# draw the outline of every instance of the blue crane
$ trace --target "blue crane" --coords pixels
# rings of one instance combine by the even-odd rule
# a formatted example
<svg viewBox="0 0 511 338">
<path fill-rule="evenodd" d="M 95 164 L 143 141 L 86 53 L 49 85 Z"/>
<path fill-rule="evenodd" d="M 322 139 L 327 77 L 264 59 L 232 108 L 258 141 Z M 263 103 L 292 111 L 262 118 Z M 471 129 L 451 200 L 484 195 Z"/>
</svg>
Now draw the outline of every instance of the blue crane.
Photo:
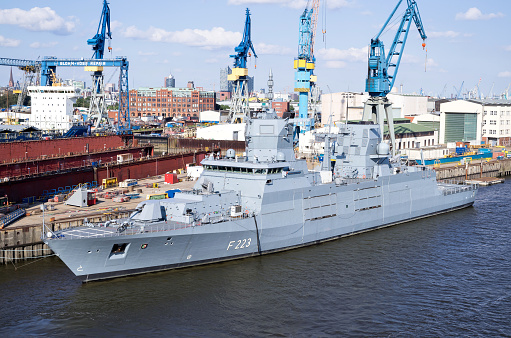
<svg viewBox="0 0 511 338">
<path fill-rule="evenodd" d="M 235 49 L 236 54 L 229 56 L 234 58 L 234 68 L 246 69 L 247 59 L 250 55 L 250 49 L 253 53 L 255 58 L 257 58 L 257 55 L 254 49 L 251 39 L 251 25 L 250 12 L 248 8 L 246 10 L 246 17 L 243 37 L 240 43 Z"/>
<path fill-rule="evenodd" d="M 111 39 L 110 20 L 110 9 L 106 0 L 104 0 L 102 12 L 97 32 L 93 38 L 87 40 L 87 44 L 92 46 L 94 52 L 92 58 L 97 59 L 103 59 L 105 47 L 105 42 L 106 38 Z M 108 50 L 111 51 L 111 47 L 109 45 Z"/>
<path fill-rule="evenodd" d="M 387 98 L 387 94 L 390 92 L 394 85 L 406 42 L 409 33 L 412 20 L 413 20 L 423 41 L 422 46 L 426 46 L 425 41 L 427 37 L 424 30 L 417 5 L 415 0 L 407 0 L 407 6 L 400 23 L 388 54 L 386 55 L 383 43 L 380 38 L 402 2 L 402 0 L 399 0 L 396 6 L 379 32 L 371 41 L 368 62 L 368 73 L 366 83 L 366 91 L 370 95 L 364 106 L 363 120 L 376 122 L 379 126 L 380 130 L 380 135 L 384 136 L 384 125 L 387 124 L 390 138 L 390 148 L 394 157 L 397 153 L 396 144 L 394 131 L 392 105 Z"/>
<path fill-rule="evenodd" d="M 229 56 L 234 58 L 234 67 L 231 74 L 228 75 L 228 80 L 233 82 L 233 95 L 230 115 L 232 123 L 243 122 L 245 116 L 249 115 L 247 78 L 248 74 L 247 63 L 247 58 L 251 55 L 250 50 L 256 59 L 257 57 L 251 39 L 251 22 L 249 9 L 247 7 L 246 12 L 246 17 L 244 31 L 242 40 L 238 46 L 235 49 L 236 54 Z"/>
<path fill-rule="evenodd" d="M 366 83 L 366 90 L 372 98 L 373 96 L 385 97 L 393 87 L 399 67 L 410 28 L 412 19 L 415 23 L 423 42 L 422 46 L 425 47 L 425 41 L 427 37 L 424 30 L 416 2 L 415 0 L 407 0 L 408 7 L 406 9 L 396 33 L 394 40 L 387 56 L 386 56 L 383 43 L 380 39 L 381 35 L 387 27 L 390 21 L 396 12 L 402 1 L 400 0 L 393 11 L 375 38 L 371 40 L 368 64 L 368 75 Z"/>
<path fill-rule="evenodd" d="M 90 110 L 89 119 L 94 122 L 95 128 L 104 127 L 106 122 L 109 126 L 109 128 L 114 129 L 113 125 L 108 117 L 104 94 L 104 89 L 103 66 L 90 66 L 85 68 L 84 70 L 92 72 L 92 92 L 90 104 Z M 111 39 L 110 24 L 110 10 L 107 1 L 103 0 L 103 7 L 97 31 L 93 38 L 87 40 L 87 44 L 92 46 L 93 52 L 93 59 L 102 60 L 104 55 L 105 46 L 105 42 L 107 38 Z"/>
<path fill-rule="evenodd" d="M 461 93 L 463 88 L 464 82 L 465 81 L 463 81 L 459 89 L 459 91 L 454 85 L 455 92 L 456 90 L 456 94 L 455 98 L 457 99 L 460 99 L 461 97 Z"/>
<path fill-rule="evenodd" d="M 294 68 L 296 69 L 295 78 L 295 86 L 294 91 L 299 92 L 299 118 L 297 121 L 297 125 L 302 133 L 311 129 L 313 122 L 308 115 L 308 100 L 311 89 L 317 79 L 314 73 L 315 66 L 314 45 L 314 41 L 317 22 L 317 17 L 320 0 L 313 0 L 312 5 L 308 3 L 304 11 L 300 17 L 299 32 L 298 56 L 294 61 Z"/>
</svg>

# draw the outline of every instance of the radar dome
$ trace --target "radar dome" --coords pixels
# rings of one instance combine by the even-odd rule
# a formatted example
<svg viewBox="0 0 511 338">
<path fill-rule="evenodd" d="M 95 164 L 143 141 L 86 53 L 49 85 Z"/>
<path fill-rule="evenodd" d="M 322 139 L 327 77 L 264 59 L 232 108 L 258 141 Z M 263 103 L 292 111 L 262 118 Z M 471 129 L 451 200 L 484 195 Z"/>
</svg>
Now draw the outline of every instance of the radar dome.
<svg viewBox="0 0 511 338">
<path fill-rule="evenodd" d="M 278 152 L 276 158 L 277 162 L 282 162 L 286 160 L 285 155 L 284 153 L 280 152 Z"/>
<path fill-rule="evenodd" d="M 379 143 L 377 149 L 377 153 L 380 155 L 388 155 L 390 150 L 390 148 L 388 144 L 384 142 L 380 142 L 382 143 Z"/>
</svg>

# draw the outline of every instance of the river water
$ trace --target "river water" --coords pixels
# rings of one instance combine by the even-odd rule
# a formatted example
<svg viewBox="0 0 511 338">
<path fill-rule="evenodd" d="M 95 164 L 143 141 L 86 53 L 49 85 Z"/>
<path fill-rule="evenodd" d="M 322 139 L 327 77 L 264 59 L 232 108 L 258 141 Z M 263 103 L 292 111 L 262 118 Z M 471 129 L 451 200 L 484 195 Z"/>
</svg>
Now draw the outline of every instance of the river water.
<svg viewBox="0 0 511 338">
<path fill-rule="evenodd" d="M 480 189 L 474 207 L 459 211 L 293 251 L 206 266 L 82 284 L 57 257 L 47 258 L 14 270 L 13 265 L 0 266 L 0 337 L 37 335 L 60 336 L 109 336 L 113 335 L 144 336 L 148 335 L 221 337 L 234 336 L 376 336 L 380 337 L 511 336 L 511 180 L 506 183 Z M 19 261 L 18 266 L 28 263 Z"/>
</svg>

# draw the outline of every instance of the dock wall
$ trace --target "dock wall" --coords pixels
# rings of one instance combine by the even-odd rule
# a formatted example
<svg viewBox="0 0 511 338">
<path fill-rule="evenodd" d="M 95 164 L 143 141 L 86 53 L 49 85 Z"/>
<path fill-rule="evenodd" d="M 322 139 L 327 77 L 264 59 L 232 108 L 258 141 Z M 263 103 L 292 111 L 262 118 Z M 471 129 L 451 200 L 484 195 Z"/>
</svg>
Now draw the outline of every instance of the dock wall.
<svg viewBox="0 0 511 338">
<path fill-rule="evenodd" d="M 438 168 L 435 169 L 437 174 L 437 180 L 454 179 L 461 180 L 470 179 L 474 179 L 482 177 L 502 177 L 511 175 L 511 159 L 506 159 L 502 160 L 494 160 L 489 162 L 473 163 L 465 165 L 460 165 Z"/>
<path fill-rule="evenodd" d="M 14 264 L 15 266 L 20 262 L 24 260 L 53 254 L 49 247 L 41 241 L 41 237 L 43 229 L 42 222 L 42 214 L 41 217 L 41 225 L 37 225 L 3 229 L 0 232 L 0 264 Z M 77 226 L 83 225 L 84 217 L 87 217 L 90 222 L 102 222 L 113 219 L 128 217 L 132 210 L 121 210 L 100 215 L 88 216 L 83 216 L 79 218 L 67 219 L 62 221 L 50 222 L 45 223 L 47 228 L 55 231 Z"/>
<path fill-rule="evenodd" d="M 38 198 L 43 195 L 45 190 L 57 189 L 60 187 L 73 186 L 82 183 L 95 181 L 101 183 L 103 178 L 117 177 L 119 182 L 129 178 L 136 179 L 163 174 L 167 172 L 185 168 L 187 164 L 198 163 L 206 156 L 206 151 L 175 155 L 168 155 L 156 157 L 139 159 L 139 160 L 127 163 L 119 164 L 115 162 L 106 163 L 96 167 L 89 166 L 60 170 L 21 177 L 15 180 L 0 182 L 0 196 L 7 195 L 10 202 L 21 202 L 23 198 L 34 196 Z"/>
<path fill-rule="evenodd" d="M 196 150 L 205 151 L 210 151 L 213 149 L 220 149 L 223 156 L 228 149 L 234 149 L 238 153 L 243 153 L 245 150 L 245 141 L 214 140 L 195 139 L 187 138 L 161 137 L 153 137 L 141 135 L 135 135 L 135 141 L 140 145 L 150 145 L 154 147 L 154 154 L 173 154 L 191 152 Z"/>
<path fill-rule="evenodd" d="M 97 152 L 83 153 L 64 156 L 57 156 L 48 158 L 44 158 L 36 160 L 32 159 L 23 159 L 16 162 L 0 163 L 0 179 L 8 178 L 11 180 L 21 177 L 36 174 L 46 174 L 57 171 L 90 166 L 94 162 L 100 162 L 104 163 L 117 161 L 117 155 L 131 153 L 134 159 L 139 159 L 148 155 L 152 154 L 152 146 L 145 146 L 143 147 L 136 147 L 116 149 Z"/>
<path fill-rule="evenodd" d="M 103 151 L 127 146 L 131 139 L 118 135 L 104 136 L 80 137 L 45 140 L 38 140 L 0 143 L 0 163 L 8 163 L 32 159 L 40 159 L 46 157 L 70 155 L 78 153 Z"/>
</svg>

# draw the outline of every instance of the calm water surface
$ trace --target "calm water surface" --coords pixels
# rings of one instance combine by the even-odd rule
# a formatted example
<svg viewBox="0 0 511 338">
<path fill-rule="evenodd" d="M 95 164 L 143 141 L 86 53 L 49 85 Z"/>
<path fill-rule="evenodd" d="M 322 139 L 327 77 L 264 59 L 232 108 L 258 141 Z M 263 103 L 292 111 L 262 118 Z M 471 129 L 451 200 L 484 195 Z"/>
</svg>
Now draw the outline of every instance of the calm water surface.
<svg viewBox="0 0 511 338">
<path fill-rule="evenodd" d="M 511 180 L 503 184 L 480 189 L 475 206 L 464 210 L 298 250 L 232 262 L 86 284 L 80 282 L 57 257 L 48 258 L 15 270 L 12 265 L 0 266 L 0 337 L 36 335 L 61 336 L 81 335 L 86 336 L 151 336 L 155 335 L 223 337 L 232 336 L 388 336 L 392 337 L 429 336 L 511 336 Z"/>
</svg>

